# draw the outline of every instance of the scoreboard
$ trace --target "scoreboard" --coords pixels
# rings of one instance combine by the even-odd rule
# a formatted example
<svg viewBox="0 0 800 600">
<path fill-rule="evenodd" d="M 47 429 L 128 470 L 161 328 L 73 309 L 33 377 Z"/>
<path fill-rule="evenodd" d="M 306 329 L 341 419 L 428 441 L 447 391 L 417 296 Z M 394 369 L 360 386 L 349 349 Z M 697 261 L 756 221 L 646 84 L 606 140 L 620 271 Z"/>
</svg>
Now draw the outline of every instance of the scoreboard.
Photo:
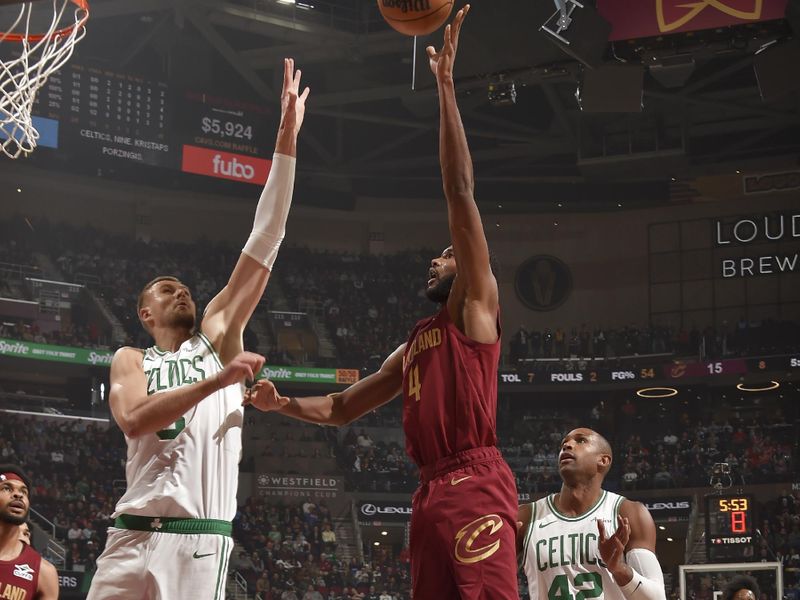
<svg viewBox="0 0 800 600">
<path fill-rule="evenodd" d="M 669 385 L 678 385 L 687 380 L 734 376 L 743 377 L 748 375 L 760 377 L 769 372 L 790 372 L 800 370 L 800 355 L 787 355 L 760 358 L 740 358 L 712 361 L 675 361 L 646 363 L 647 357 L 642 357 L 642 361 L 638 366 L 611 368 L 601 366 L 591 367 L 589 361 L 572 361 L 574 368 L 568 371 L 561 365 L 554 369 L 555 362 L 547 363 L 543 362 L 524 364 L 511 370 L 502 370 L 499 374 L 499 383 L 504 384 L 554 385 L 563 386 L 578 384 L 621 384 L 628 383 L 651 387 L 656 381 Z"/>
<path fill-rule="evenodd" d="M 71 63 L 52 75 L 37 95 L 33 110 L 34 124 L 40 133 L 39 147 L 57 149 L 59 157 L 91 164 L 144 165 L 179 170 L 192 174 L 262 185 L 269 171 L 278 117 L 278 97 L 274 100 L 275 109 L 260 100 L 252 102 L 216 96 L 197 91 L 172 89 L 165 83 L 106 68 Z"/>
<path fill-rule="evenodd" d="M 77 64 L 70 64 L 52 75 L 37 96 L 33 111 L 35 116 L 57 124 L 57 138 L 47 145 L 57 148 L 80 150 L 85 157 L 105 156 L 157 166 L 173 167 L 169 137 L 170 125 L 170 97 L 166 84 L 151 81 L 131 75 L 105 69 L 85 67 Z"/>
<path fill-rule="evenodd" d="M 753 496 L 745 494 L 734 495 L 709 495 L 705 497 L 706 546 L 709 562 L 740 562 L 746 559 L 745 549 L 753 546 L 756 525 Z"/>
</svg>

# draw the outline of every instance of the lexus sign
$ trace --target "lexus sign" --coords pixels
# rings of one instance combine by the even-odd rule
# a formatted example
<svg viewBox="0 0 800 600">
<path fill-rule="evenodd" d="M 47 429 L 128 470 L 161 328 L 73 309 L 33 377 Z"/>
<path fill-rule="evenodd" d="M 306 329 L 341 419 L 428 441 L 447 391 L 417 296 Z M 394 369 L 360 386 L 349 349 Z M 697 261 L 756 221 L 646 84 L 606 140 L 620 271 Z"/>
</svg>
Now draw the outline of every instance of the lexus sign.
<svg viewBox="0 0 800 600">
<path fill-rule="evenodd" d="M 360 502 L 358 510 L 360 519 L 367 521 L 409 521 L 412 511 L 411 505 L 403 502 Z"/>
<path fill-rule="evenodd" d="M 652 498 L 640 500 L 645 506 L 651 514 L 655 521 L 666 521 L 689 520 L 692 509 L 692 499 L 689 497 L 665 497 L 663 498 Z"/>
</svg>

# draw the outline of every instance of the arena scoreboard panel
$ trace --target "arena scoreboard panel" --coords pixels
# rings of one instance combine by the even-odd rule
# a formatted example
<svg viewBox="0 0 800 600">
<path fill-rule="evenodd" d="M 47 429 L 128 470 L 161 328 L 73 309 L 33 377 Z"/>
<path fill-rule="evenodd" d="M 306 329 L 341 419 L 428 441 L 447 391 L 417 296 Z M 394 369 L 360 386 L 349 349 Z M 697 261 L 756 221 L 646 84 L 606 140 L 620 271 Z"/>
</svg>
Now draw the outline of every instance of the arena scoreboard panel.
<svg viewBox="0 0 800 600">
<path fill-rule="evenodd" d="M 670 385 L 680 384 L 682 380 L 703 379 L 726 376 L 760 375 L 774 371 L 790 372 L 800 369 L 800 355 L 786 355 L 748 359 L 739 358 L 713 361 L 702 361 L 692 362 L 682 361 L 654 362 L 650 364 L 641 364 L 635 368 L 620 367 L 615 369 L 606 367 L 590 368 L 580 366 L 581 361 L 573 361 L 576 367 L 572 370 L 566 370 L 561 366 L 554 368 L 545 363 L 522 365 L 512 370 L 501 371 L 499 375 L 499 383 L 504 384 L 568 385 L 573 384 L 609 384 L 634 383 L 645 386 L 650 385 L 655 381 Z"/>
<path fill-rule="evenodd" d="M 753 547 L 756 530 L 754 497 L 747 494 L 734 494 L 720 495 L 714 494 L 705 496 L 705 506 L 706 544 L 708 560 L 712 562 L 722 562 L 727 561 L 738 562 L 746 559 L 747 555 L 745 549 Z"/>
<path fill-rule="evenodd" d="M 116 165 L 145 165 L 180 170 L 187 173 L 262 185 L 266 180 L 270 167 L 278 115 L 267 103 L 242 101 L 199 92 L 174 90 L 165 83 L 102 67 L 91 67 L 72 63 L 52 75 L 37 96 L 33 112 L 35 125 L 40 133 L 40 147 L 56 149 L 60 156 L 106 166 L 110 160 Z"/>
</svg>

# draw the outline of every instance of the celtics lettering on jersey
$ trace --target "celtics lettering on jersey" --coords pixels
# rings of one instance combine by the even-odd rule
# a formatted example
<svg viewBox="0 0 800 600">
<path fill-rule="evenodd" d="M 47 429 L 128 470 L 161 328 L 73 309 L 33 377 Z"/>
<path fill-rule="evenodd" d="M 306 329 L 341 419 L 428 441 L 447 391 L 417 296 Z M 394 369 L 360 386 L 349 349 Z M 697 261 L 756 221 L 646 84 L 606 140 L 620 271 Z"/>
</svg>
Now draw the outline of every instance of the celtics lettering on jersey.
<svg viewBox="0 0 800 600">
<path fill-rule="evenodd" d="M 143 368 L 147 381 L 147 396 L 199 382 L 206 379 L 209 368 L 208 361 L 218 364 L 218 359 L 201 334 L 192 338 L 175 353 L 169 353 L 162 351 L 156 347 L 152 347 L 146 350 L 143 359 Z M 160 440 L 172 440 L 185 429 L 186 422 L 183 416 L 170 426 L 155 433 Z"/>
<path fill-rule="evenodd" d="M 609 535 L 615 531 L 619 506 L 625 498 L 616 494 L 603 491 L 597 503 L 584 514 L 576 517 L 569 517 L 560 513 L 554 504 L 554 495 L 544 498 L 532 504 L 531 522 L 527 531 L 523 548 L 523 568 L 527 577 L 531 598 L 546 597 L 550 600 L 625 600 L 605 565 L 600 558 L 598 545 L 599 537 L 597 521 L 602 520 Z"/>
<path fill-rule="evenodd" d="M 150 395 L 185 385 L 193 384 L 206 379 L 206 373 L 203 367 L 203 356 L 195 356 L 191 358 L 167 358 L 144 371 L 147 378 L 147 394 Z"/>
</svg>

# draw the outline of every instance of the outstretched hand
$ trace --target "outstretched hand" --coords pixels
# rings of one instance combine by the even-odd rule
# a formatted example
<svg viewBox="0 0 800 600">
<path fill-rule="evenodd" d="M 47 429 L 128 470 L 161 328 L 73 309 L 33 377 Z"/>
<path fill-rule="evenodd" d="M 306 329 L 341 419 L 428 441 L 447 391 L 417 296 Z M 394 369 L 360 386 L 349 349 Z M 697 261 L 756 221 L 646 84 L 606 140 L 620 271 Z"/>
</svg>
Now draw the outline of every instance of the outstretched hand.
<svg viewBox="0 0 800 600">
<path fill-rule="evenodd" d="M 470 9 L 470 5 L 468 4 L 457 12 L 456 16 L 452 22 L 445 27 L 444 36 L 444 42 L 441 51 L 437 52 L 433 46 L 426 47 L 426 51 L 428 55 L 431 69 L 438 81 L 452 77 L 455 58 L 457 51 L 460 32 L 463 22 Z"/>
<path fill-rule="evenodd" d="M 281 128 L 292 132 L 296 135 L 298 134 L 303 122 L 305 113 L 305 104 L 310 92 L 310 88 L 306 87 L 301 94 L 300 91 L 300 85 L 302 72 L 299 69 L 295 71 L 295 66 L 294 59 L 287 57 L 284 61 L 284 70 L 283 85 L 281 97 Z"/>
<path fill-rule="evenodd" d="M 598 548 L 601 559 L 605 564 L 609 571 L 616 573 L 625 562 L 624 557 L 625 549 L 628 543 L 630 536 L 630 526 L 628 518 L 618 515 L 617 520 L 617 528 L 613 535 L 607 536 L 604 523 L 601 519 L 597 519 L 598 533 L 599 531 Z"/>
<path fill-rule="evenodd" d="M 266 412 L 279 410 L 289 404 L 290 398 L 280 395 L 272 382 L 266 379 L 260 380 L 251 388 L 246 390 L 243 405 L 251 405 L 260 410 Z"/>
</svg>

